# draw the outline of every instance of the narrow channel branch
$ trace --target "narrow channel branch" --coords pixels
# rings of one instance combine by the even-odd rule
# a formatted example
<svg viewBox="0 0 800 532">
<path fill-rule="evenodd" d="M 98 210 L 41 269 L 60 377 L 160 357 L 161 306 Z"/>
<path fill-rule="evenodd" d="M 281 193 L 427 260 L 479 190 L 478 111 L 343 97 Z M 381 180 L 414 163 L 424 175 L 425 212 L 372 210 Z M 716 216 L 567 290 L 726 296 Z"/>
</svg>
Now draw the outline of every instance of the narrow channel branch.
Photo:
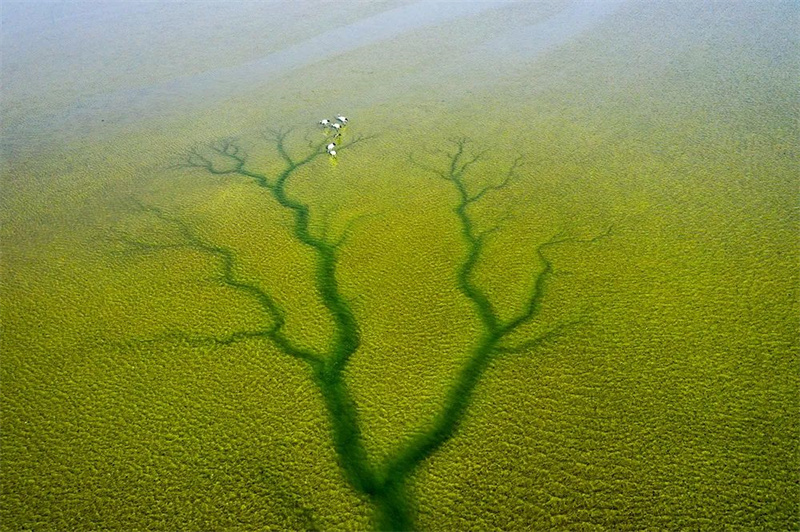
<svg viewBox="0 0 800 532">
<path fill-rule="evenodd" d="M 535 337 L 513 346 L 498 345 L 494 349 L 495 353 L 509 354 L 514 354 L 527 353 L 558 337 L 563 336 L 570 330 L 581 324 L 585 323 L 586 319 L 575 319 L 559 324 Z"/>
<path fill-rule="evenodd" d="M 575 237 L 568 237 L 563 234 L 557 234 L 547 241 L 538 245 L 535 252 L 541 265 L 540 269 L 534 273 L 533 287 L 521 312 L 502 326 L 501 330 L 503 335 L 508 335 L 523 325 L 533 320 L 538 314 L 545 295 L 546 285 L 555 272 L 553 262 L 547 255 L 547 250 L 569 243 L 580 243 L 589 244 L 594 243 L 610 235 L 613 227 L 609 226 L 606 230 L 592 237 L 583 239 Z"/>
<path fill-rule="evenodd" d="M 344 246 L 351 237 L 357 226 L 367 220 L 370 219 L 382 216 L 383 213 L 365 213 L 356 216 L 348 220 L 344 228 L 337 239 L 330 244 L 338 250 Z"/>
<path fill-rule="evenodd" d="M 234 138 L 225 138 L 210 143 L 204 147 L 194 146 L 187 151 L 184 162 L 175 166 L 179 168 L 204 170 L 213 175 L 233 175 L 237 174 L 252 179 L 261 187 L 268 188 L 272 186 L 265 175 L 251 170 L 246 167 L 247 155 Z"/>
<path fill-rule="evenodd" d="M 483 186 L 478 192 L 468 198 L 469 203 L 473 203 L 478 201 L 488 192 L 500 190 L 505 188 L 510 184 L 512 180 L 517 178 L 517 171 L 521 166 L 523 157 L 520 155 L 513 161 L 500 182 Z"/>
<path fill-rule="evenodd" d="M 125 238 L 138 251 L 162 251 L 168 249 L 190 249 L 215 258 L 218 263 L 218 271 L 219 279 L 222 284 L 243 294 L 254 300 L 269 317 L 272 324 L 260 331 L 239 331 L 222 338 L 205 338 L 205 341 L 226 345 L 249 337 L 264 336 L 273 341 L 282 351 L 291 356 L 305 361 L 314 366 L 321 364 L 322 356 L 308 349 L 297 346 L 284 334 L 285 319 L 284 312 L 275 299 L 255 283 L 240 279 L 236 273 L 236 256 L 231 249 L 207 242 L 194 233 L 191 227 L 180 219 L 167 213 L 161 208 L 134 200 L 140 211 L 154 216 L 161 221 L 176 228 L 181 238 L 180 242 L 164 244 L 148 242 Z"/>
</svg>

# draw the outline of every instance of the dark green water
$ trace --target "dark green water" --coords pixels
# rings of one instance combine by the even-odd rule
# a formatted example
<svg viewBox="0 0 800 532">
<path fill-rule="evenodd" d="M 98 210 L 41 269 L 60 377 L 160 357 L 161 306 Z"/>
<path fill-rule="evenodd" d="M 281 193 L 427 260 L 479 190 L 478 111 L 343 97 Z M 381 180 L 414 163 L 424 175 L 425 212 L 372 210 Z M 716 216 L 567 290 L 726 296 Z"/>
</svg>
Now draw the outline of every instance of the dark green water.
<svg viewBox="0 0 800 532">
<path fill-rule="evenodd" d="M 798 421 L 797 6 L 790 2 L 415 3 L 398 1 L 363 4 L 4 4 L 3 11 L 2 387 L 0 523 L 4 529 L 400 529 L 451 530 L 797 529 Z M 316 126 L 318 119 L 341 112 L 351 117 L 332 159 L 324 151 L 333 134 Z"/>
</svg>

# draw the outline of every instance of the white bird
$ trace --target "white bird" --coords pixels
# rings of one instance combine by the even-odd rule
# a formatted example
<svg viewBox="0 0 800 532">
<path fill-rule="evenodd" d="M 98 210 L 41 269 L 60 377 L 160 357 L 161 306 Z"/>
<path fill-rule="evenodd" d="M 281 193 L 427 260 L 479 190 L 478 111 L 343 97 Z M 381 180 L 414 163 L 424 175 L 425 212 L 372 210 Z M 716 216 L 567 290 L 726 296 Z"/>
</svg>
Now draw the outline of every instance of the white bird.
<svg viewBox="0 0 800 532">
<path fill-rule="evenodd" d="M 324 120 L 319 121 L 319 125 L 323 126 L 324 127 L 329 127 L 331 124 L 330 120 L 326 119 L 322 119 Z"/>
<path fill-rule="evenodd" d="M 343 116 L 336 116 L 336 120 L 338 120 L 342 125 L 346 125 L 348 121 L 347 117 Z"/>
<path fill-rule="evenodd" d="M 337 156 L 335 155 L 337 155 L 335 150 L 331 150 L 328 152 L 330 156 L 335 157 Z"/>
<path fill-rule="evenodd" d="M 326 149 L 327 149 L 328 152 L 334 151 L 336 145 L 335 143 L 332 143 L 328 144 Z"/>
</svg>

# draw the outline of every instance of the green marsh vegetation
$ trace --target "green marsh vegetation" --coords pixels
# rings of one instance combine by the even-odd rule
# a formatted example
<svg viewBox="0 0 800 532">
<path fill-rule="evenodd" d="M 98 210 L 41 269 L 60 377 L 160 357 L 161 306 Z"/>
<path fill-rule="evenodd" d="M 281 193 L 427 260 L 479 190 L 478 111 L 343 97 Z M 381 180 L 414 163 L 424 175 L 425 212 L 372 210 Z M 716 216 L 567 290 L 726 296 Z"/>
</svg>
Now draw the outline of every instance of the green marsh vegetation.
<svg viewBox="0 0 800 532">
<path fill-rule="evenodd" d="M 362 326 L 340 284 L 337 271 L 342 250 L 361 217 L 352 218 L 337 236 L 327 225 L 314 224 L 314 214 L 307 203 L 289 192 L 300 169 L 327 155 L 323 147 L 329 140 L 315 141 L 306 136 L 308 144 L 303 154 L 292 155 L 289 130 L 266 131 L 264 136 L 283 165 L 271 175 L 253 166 L 240 142 L 229 138 L 191 149 L 179 167 L 218 176 L 237 177 L 263 190 L 265 205 L 284 210 L 289 216 L 289 230 L 293 239 L 307 249 L 315 294 L 329 315 L 332 326 L 331 336 L 315 342 L 303 337 L 294 338 L 285 331 L 287 313 L 270 289 L 241 269 L 237 250 L 205 241 L 190 222 L 173 216 L 155 206 L 139 204 L 143 216 L 154 217 L 175 231 L 174 241 L 154 242 L 126 237 L 121 242 L 136 254 L 186 249 L 207 256 L 218 267 L 218 280 L 230 290 L 253 300 L 263 315 L 264 326 L 254 330 L 236 330 L 220 338 L 189 336 L 173 333 L 161 340 L 226 346 L 259 338 L 267 339 L 283 354 L 305 363 L 330 417 L 331 435 L 339 464 L 350 486 L 375 508 L 374 526 L 380 530 L 415 530 L 413 509 L 407 486 L 415 470 L 455 435 L 471 401 L 475 389 L 493 358 L 512 353 L 531 353 L 548 340 L 579 324 L 580 319 L 558 324 L 536 336 L 520 338 L 518 332 L 539 318 L 549 281 L 555 272 L 550 250 L 563 246 L 594 243 L 610 234 L 610 229 L 587 240 L 559 233 L 530 249 L 532 279 L 519 307 L 506 319 L 476 280 L 475 274 L 491 234 L 501 229 L 501 222 L 481 223 L 475 219 L 474 207 L 510 186 L 524 168 L 520 155 L 499 175 L 472 175 L 486 154 L 474 153 L 467 138 L 451 139 L 450 149 L 437 152 L 442 164 L 424 163 L 411 158 L 411 163 L 451 185 L 455 194 L 453 213 L 457 218 L 465 248 L 454 278 L 457 290 L 470 302 L 480 324 L 454 381 L 450 386 L 440 411 L 411 438 L 396 445 L 394 450 L 381 464 L 370 458 L 363 441 L 358 409 L 345 378 L 348 362 L 361 348 Z M 339 153 L 347 153 L 370 137 L 359 137 L 336 146 Z"/>
<path fill-rule="evenodd" d="M 217 13 L 183 50 L 171 32 L 146 24 L 147 33 L 170 42 L 154 57 L 124 41 L 98 48 L 83 69 L 70 69 L 83 44 L 59 45 L 70 33 L 65 27 L 31 60 L 46 76 L 27 70 L 5 89 L 0 282 L 3 332 L 0 356 L 0 526 L 5 529 L 76 530 L 366 530 L 407 518 L 420 530 L 792 530 L 800 523 L 797 447 L 800 424 L 797 171 L 796 34 L 785 21 L 796 20 L 797 6 L 777 3 L 628 2 L 607 19 L 542 57 L 470 46 L 558 13 L 566 3 L 523 3 L 425 28 L 266 79 L 237 78 L 213 87 L 224 99 L 209 97 L 135 117 L 124 92 L 109 103 L 127 121 L 109 121 L 97 99 L 58 128 L 40 114 L 94 88 L 110 91 L 175 75 L 169 54 L 180 50 L 184 74 L 250 60 L 328 29 L 330 10 L 275 34 L 254 3 L 227 19 Z M 529 350 L 475 358 L 493 321 L 501 327 L 525 312 L 549 260 L 537 316 L 499 344 L 510 349 L 543 339 Z M 348 142 L 334 167 L 317 143 L 325 140 L 311 125 L 331 109 L 352 114 Z M 464 409 L 446 418 L 449 399 L 472 360 L 481 371 Z M 322 297 L 318 266 L 333 259 L 341 307 Z M 486 186 L 493 188 L 458 214 L 463 198 L 449 171 L 479 155 L 463 174 L 468 200 Z M 425 444 L 440 420 L 457 428 L 423 460 Z M 232 28 L 252 28 L 209 53 L 198 53 L 199 42 L 217 42 Z M 282 206 L 273 189 L 289 165 L 278 149 L 280 138 L 296 167 L 286 176 Z M 335 3 L 336 25 L 358 16 L 355 4 Z M 329 412 L 341 402 L 342 427 L 358 429 L 358 440 L 338 431 Z M 306 205 L 309 245 L 297 236 L 300 206 Z M 347 357 L 353 339 L 347 308 L 358 325 L 359 348 Z M 332 370 L 323 367 L 346 358 L 339 388 Z M 136 20 L 156 18 L 163 7 L 152 4 Z M 470 273 L 464 268 L 476 244 L 482 249 Z M 274 36 L 267 49 L 251 33 Z M 270 122 L 295 130 L 262 132 Z M 173 20 L 190 19 L 176 6 Z"/>
</svg>

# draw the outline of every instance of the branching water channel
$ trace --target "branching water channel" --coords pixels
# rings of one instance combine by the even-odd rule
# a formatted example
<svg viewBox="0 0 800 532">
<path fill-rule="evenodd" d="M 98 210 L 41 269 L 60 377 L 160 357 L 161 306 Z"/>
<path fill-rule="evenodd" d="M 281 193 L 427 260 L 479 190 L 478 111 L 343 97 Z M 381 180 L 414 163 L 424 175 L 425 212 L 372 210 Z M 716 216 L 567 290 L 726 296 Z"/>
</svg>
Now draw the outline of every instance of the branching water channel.
<svg viewBox="0 0 800 532">
<path fill-rule="evenodd" d="M 493 180 L 485 179 L 477 187 L 467 178 L 483 155 L 473 153 L 466 138 L 451 139 L 448 150 L 441 152 L 441 159 L 433 163 L 411 159 L 412 164 L 450 184 L 456 194 L 452 210 L 458 219 L 465 250 L 457 271 L 458 291 L 472 303 L 480 323 L 480 336 L 446 395 L 443 407 L 425 429 L 399 447 L 381 464 L 370 460 L 364 444 L 357 406 L 343 374 L 348 363 L 361 344 L 361 332 L 358 320 L 338 284 L 339 253 L 346 237 L 335 239 L 315 235 L 310 228 L 310 206 L 287 193 L 287 185 L 299 169 L 326 154 L 325 142 L 310 142 L 303 156 L 292 155 L 287 147 L 290 130 L 277 130 L 266 132 L 265 138 L 274 144 L 283 168 L 272 175 L 250 168 L 247 155 L 234 139 L 223 139 L 204 147 L 190 149 L 181 166 L 218 175 L 238 176 L 265 191 L 280 208 L 292 214 L 291 235 L 313 254 L 315 267 L 313 282 L 333 322 L 335 331 L 325 349 L 316 350 L 298 346 L 284 331 L 286 320 L 285 312 L 270 292 L 256 283 L 242 279 L 236 274 L 237 256 L 235 251 L 200 238 L 189 222 L 151 205 L 138 205 L 142 211 L 178 229 L 179 242 L 162 244 L 126 239 L 131 248 L 153 251 L 180 248 L 191 249 L 213 258 L 217 263 L 219 277 L 226 286 L 255 301 L 267 318 L 264 328 L 250 331 L 238 331 L 212 341 L 225 345 L 256 337 L 267 338 L 282 352 L 307 364 L 324 402 L 332 427 L 332 440 L 344 476 L 353 489 L 370 500 L 375 511 L 374 526 L 379 530 L 414 530 L 414 519 L 407 488 L 408 481 L 420 465 L 456 434 L 470 404 L 475 389 L 493 358 L 509 352 L 528 352 L 576 323 L 562 323 L 539 335 L 517 344 L 508 342 L 511 335 L 537 318 L 555 267 L 547 252 L 552 248 L 570 243 L 592 243 L 610 234 L 610 229 L 588 240 L 558 234 L 534 248 L 538 264 L 534 271 L 531 287 L 519 312 L 508 319 L 502 319 L 485 291 L 474 281 L 474 272 L 481 259 L 488 236 L 499 229 L 499 224 L 479 232 L 470 209 L 473 204 L 490 199 L 492 192 L 507 188 L 522 171 L 522 156 L 511 162 L 502 176 Z M 370 138 L 357 137 L 338 145 L 340 154 Z"/>
</svg>

